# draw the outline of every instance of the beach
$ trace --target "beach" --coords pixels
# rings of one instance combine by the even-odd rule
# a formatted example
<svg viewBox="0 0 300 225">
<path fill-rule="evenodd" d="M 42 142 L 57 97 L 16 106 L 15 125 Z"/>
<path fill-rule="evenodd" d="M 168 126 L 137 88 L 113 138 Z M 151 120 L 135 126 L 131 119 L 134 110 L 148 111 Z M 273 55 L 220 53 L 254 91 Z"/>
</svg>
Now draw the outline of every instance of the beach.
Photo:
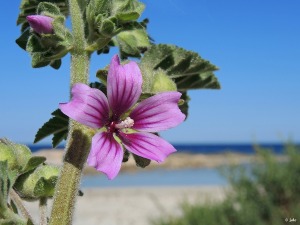
<svg viewBox="0 0 300 225">
<path fill-rule="evenodd" d="M 221 201 L 224 197 L 225 188 L 217 186 L 183 186 L 169 187 L 129 187 L 107 188 L 91 188 L 83 189 L 84 196 L 78 197 L 73 225 L 150 225 L 152 220 L 181 214 L 180 205 L 185 202 L 193 203 L 198 202 L 205 204 L 205 202 L 217 201 Z M 25 203 L 33 214 L 36 221 L 38 221 L 38 202 Z M 49 206 L 51 206 L 52 202 L 50 199 Z"/>
</svg>

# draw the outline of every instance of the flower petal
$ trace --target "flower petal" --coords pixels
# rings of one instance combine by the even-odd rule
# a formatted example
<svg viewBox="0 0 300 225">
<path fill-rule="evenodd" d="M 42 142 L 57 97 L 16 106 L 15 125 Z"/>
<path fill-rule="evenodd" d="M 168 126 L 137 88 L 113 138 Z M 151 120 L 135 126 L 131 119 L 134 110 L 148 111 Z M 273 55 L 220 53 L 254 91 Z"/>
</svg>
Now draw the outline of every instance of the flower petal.
<svg viewBox="0 0 300 225">
<path fill-rule="evenodd" d="M 99 89 L 91 88 L 87 85 L 78 83 L 73 86 L 72 91 L 72 98 L 70 102 L 66 103 L 59 103 L 59 107 L 63 113 L 70 117 L 78 122 L 93 128 L 99 128 L 105 125 L 109 118 L 109 109 L 108 102 L 106 97 Z"/>
<path fill-rule="evenodd" d="M 106 174 L 106 175 L 110 180 L 116 177 L 120 170 L 123 157 L 123 150 L 121 145 L 116 141 L 111 133 L 102 132 L 94 135 L 92 139 L 92 146 L 87 161 L 88 165 L 93 167 L 102 172 Z"/>
<path fill-rule="evenodd" d="M 107 90 L 108 101 L 113 113 L 113 119 L 117 119 L 125 112 L 136 103 L 140 96 L 142 91 L 142 76 L 139 68 L 136 62 L 132 61 L 124 65 L 120 65 L 119 57 L 116 55 L 112 58 L 108 73 Z"/>
<path fill-rule="evenodd" d="M 141 131 L 156 132 L 168 129 L 176 126 L 185 120 L 185 115 L 181 111 L 178 106 L 178 102 L 182 93 L 176 92 L 162 92 L 145 100 L 138 104 L 138 106 L 134 109 L 130 115 L 130 118 L 134 120 L 134 124 L 132 128 Z"/>
<path fill-rule="evenodd" d="M 26 18 L 31 28 L 36 32 L 40 34 L 44 33 L 45 34 L 49 34 L 53 32 L 53 27 L 52 23 L 54 19 L 50 17 L 41 15 L 29 15 L 31 16 L 27 16 Z"/>
<path fill-rule="evenodd" d="M 170 154 L 176 151 L 176 149 L 169 143 L 156 135 L 149 133 L 143 133 L 141 132 L 128 134 L 120 132 L 119 135 L 120 138 L 125 147 L 131 152 L 137 155 L 142 157 L 160 162 L 164 161 L 165 158 Z"/>
</svg>

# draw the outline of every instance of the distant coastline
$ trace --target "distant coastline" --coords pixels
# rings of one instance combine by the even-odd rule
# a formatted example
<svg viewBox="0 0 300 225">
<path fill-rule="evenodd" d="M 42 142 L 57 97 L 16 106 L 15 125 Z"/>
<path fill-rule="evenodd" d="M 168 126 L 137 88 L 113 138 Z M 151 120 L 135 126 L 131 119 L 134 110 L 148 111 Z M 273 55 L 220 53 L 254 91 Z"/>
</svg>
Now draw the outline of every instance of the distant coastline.
<svg viewBox="0 0 300 225">
<path fill-rule="evenodd" d="M 285 144 L 279 143 L 260 143 L 256 144 L 244 143 L 239 143 L 217 144 L 176 144 L 176 143 L 172 145 L 177 149 L 177 153 L 182 153 L 213 154 L 226 153 L 230 152 L 233 153 L 250 154 L 254 154 L 255 152 L 255 148 L 258 147 L 265 149 L 270 149 L 273 153 L 278 154 L 282 154 L 284 151 Z M 27 146 L 33 151 L 31 152 L 35 152 L 46 149 L 52 149 L 52 146 L 49 144 L 32 144 Z M 63 149 L 64 147 L 62 144 L 55 149 Z M 300 143 L 295 145 L 300 146 Z"/>
</svg>

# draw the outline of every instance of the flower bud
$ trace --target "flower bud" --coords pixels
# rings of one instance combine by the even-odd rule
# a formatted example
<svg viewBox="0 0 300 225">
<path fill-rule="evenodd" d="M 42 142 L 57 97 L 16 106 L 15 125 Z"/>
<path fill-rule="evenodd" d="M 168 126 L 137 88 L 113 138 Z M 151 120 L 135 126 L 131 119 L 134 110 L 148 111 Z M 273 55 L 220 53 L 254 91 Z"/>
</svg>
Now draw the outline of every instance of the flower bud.
<svg viewBox="0 0 300 225">
<path fill-rule="evenodd" d="M 41 15 L 29 15 L 31 16 L 27 16 L 26 18 L 31 28 L 36 32 L 40 34 L 49 34 L 53 32 L 53 27 L 52 23 L 54 19 L 50 17 Z"/>
<path fill-rule="evenodd" d="M 44 197 L 48 198 L 53 196 L 56 183 L 59 173 L 59 167 L 51 165 L 40 165 L 38 168 L 22 175 L 18 178 L 14 186 L 14 187 L 21 197 L 27 200 L 33 200 Z"/>
<path fill-rule="evenodd" d="M 17 170 L 15 171 L 21 172 L 24 167 L 25 167 L 31 156 L 31 152 L 29 148 L 27 146 L 13 143 L 5 139 L 0 139 L 0 161 L 7 161 L 8 163 L 8 168 L 11 170 Z"/>
</svg>

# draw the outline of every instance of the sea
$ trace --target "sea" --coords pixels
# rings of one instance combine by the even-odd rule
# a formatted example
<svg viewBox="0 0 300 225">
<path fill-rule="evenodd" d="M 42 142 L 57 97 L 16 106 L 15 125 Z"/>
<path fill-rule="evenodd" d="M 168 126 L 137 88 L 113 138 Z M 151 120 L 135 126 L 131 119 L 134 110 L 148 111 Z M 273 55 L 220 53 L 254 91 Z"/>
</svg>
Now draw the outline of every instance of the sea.
<svg viewBox="0 0 300 225">
<path fill-rule="evenodd" d="M 285 144 L 277 143 L 268 143 L 250 144 L 246 143 L 238 144 L 235 143 L 231 144 L 232 143 L 226 144 L 176 144 L 176 143 L 172 145 L 176 148 L 178 153 L 192 153 L 213 154 L 231 152 L 247 154 L 253 154 L 255 153 L 257 148 L 266 149 L 270 149 L 273 153 L 277 154 L 281 154 L 284 152 Z M 35 144 L 31 145 L 28 145 L 32 152 L 34 152 L 38 151 L 42 149 L 50 149 L 53 147 L 50 145 L 42 144 Z M 64 147 L 65 146 L 61 145 L 56 148 L 59 149 L 63 149 Z M 300 144 L 297 144 L 297 146 L 300 146 Z"/>
<path fill-rule="evenodd" d="M 157 170 L 147 170 L 139 169 L 138 172 L 126 172 L 120 173 L 114 180 L 108 180 L 103 174 L 99 173 L 99 175 L 87 175 L 82 177 L 81 188 L 101 187 L 102 188 L 121 187 L 166 186 L 210 186 L 214 185 L 223 186 L 227 186 L 228 182 L 221 172 L 221 168 L 206 168 L 184 169 L 172 170 L 160 169 L 158 164 Z M 276 154 L 284 154 L 285 145 L 277 143 L 261 143 L 259 144 L 185 144 L 173 144 L 178 153 L 192 153 L 213 154 L 233 152 L 235 153 L 254 154 L 257 148 L 266 149 L 270 150 Z M 52 149 L 51 145 L 29 145 L 29 148 L 34 152 L 43 149 Z M 58 146 L 57 149 L 63 149 L 64 146 Z"/>
</svg>

